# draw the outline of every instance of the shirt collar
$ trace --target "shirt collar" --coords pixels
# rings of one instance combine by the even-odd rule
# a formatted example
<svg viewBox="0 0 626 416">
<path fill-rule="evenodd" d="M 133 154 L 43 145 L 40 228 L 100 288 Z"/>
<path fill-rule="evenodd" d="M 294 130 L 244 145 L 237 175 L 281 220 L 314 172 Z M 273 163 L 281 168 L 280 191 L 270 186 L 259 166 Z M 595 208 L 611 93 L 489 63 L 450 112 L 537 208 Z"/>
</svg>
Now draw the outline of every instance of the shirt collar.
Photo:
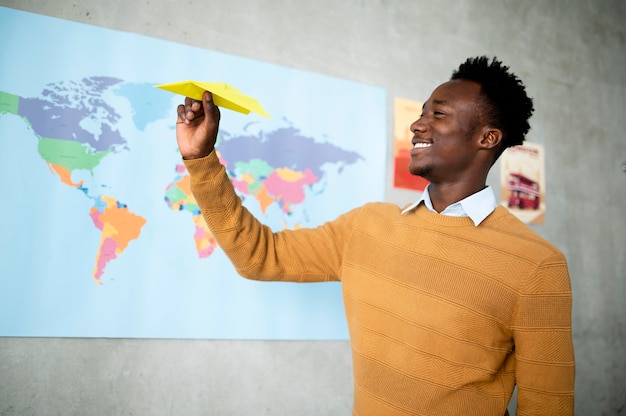
<svg viewBox="0 0 626 416">
<path fill-rule="evenodd" d="M 489 185 L 483 189 L 445 208 L 440 214 L 444 215 L 462 217 L 469 217 L 474 223 L 476 227 L 488 216 L 494 211 L 497 205 L 493 190 Z M 420 197 L 415 203 L 404 209 L 401 213 L 403 215 L 417 207 L 420 203 L 424 203 L 427 209 L 435 213 L 429 193 L 428 185 Z"/>
</svg>

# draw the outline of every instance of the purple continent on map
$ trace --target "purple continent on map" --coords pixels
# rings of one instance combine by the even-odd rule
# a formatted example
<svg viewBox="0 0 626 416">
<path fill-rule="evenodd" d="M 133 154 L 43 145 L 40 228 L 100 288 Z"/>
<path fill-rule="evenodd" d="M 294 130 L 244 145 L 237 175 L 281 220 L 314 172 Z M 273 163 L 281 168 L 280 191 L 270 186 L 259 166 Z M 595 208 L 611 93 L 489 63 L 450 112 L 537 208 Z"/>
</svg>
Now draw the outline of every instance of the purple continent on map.
<svg viewBox="0 0 626 416">
<path fill-rule="evenodd" d="M 358 153 L 345 150 L 331 143 L 325 142 L 317 142 L 313 138 L 305 136 L 296 128 L 288 127 L 257 136 L 228 136 L 218 144 L 218 150 L 236 189 L 244 195 L 253 196 L 259 203 L 264 214 L 268 206 L 276 202 L 284 215 L 291 215 L 293 206 L 304 202 L 306 188 L 318 184 L 326 176 L 323 166 L 327 164 L 338 165 L 338 172 L 341 173 L 344 167 L 364 159 Z"/>
<path fill-rule="evenodd" d="M 264 215 L 272 204 L 277 204 L 284 216 L 292 215 L 294 205 L 305 203 L 306 189 L 318 185 L 326 175 L 322 165 L 329 164 L 339 165 L 339 173 L 345 166 L 353 164 L 363 159 L 358 153 L 342 149 L 334 144 L 317 142 L 313 138 L 302 135 L 298 129 L 291 127 L 278 129 L 267 134 L 231 136 L 228 132 L 221 131 L 221 139 L 216 146 L 221 162 L 225 165 L 234 187 L 243 197 L 250 196 L 258 202 L 261 211 Z M 203 220 L 198 206 L 191 192 L 189 176 L 183 164 L 175 167 L 175 179 L 167 186 L 164 199 L 168 206 L 175 211 L 184 211 L 191 214 L 195 227 L 194 239 L 199 257 L 209 257 L 217 246 L 215 239 Z M 283 220 L 283 228 L 288 225 Z"/>
</svg>

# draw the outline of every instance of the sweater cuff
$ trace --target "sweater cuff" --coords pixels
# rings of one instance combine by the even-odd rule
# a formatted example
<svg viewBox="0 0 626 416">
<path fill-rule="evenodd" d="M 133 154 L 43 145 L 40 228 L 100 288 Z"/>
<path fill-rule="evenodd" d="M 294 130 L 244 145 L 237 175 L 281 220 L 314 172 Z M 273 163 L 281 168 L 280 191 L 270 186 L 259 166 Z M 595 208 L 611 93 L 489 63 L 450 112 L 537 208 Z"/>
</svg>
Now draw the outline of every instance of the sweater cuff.
<svg viewBox="0 0 626 416">
<path fill-rule="evenodd" d="M 192 178 L 194 178 L 194 182 L 200 182 L 214 178 L 220 173 L 222 166 L 215 150 L 213 150 L 209 155 L 203 158 L 193 159 L 183 159 L 184 164 Z"/>
</svg>

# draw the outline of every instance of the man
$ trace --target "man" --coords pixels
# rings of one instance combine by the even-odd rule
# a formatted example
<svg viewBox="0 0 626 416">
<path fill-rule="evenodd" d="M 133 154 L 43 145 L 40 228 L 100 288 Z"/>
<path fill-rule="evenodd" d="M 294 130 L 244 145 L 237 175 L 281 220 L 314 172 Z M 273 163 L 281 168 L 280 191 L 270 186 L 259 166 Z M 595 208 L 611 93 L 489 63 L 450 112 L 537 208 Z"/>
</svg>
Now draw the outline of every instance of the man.
<svg viewBox="0 0 626 416">
<path fill-rule="evenodd" d="M 571 333 L 571 292 L 566 260 L 560 251 L 528 228 L 496 202 L 492 190 L 485 185 L 489 169 L 506 148 L 523 142 L 534 107 L 521 81 L 496 59 L 468 58 L 453 74 L 452 79 L 436 88 L 425 104 L 420 118 L 410 126 L 414 134 L 409 170 L 431 182 L 420 200 L 405 209 L 386 203 L 369 203 L 315 229 L 287 230 L 275 233 L 260 223 L 242 206 L 214 150 L 220 114 L 207 91 L 202 102 L 187 99 L 178 107 L 177 136 L 179 148 L 191 177 L 192 190 L 215 237 L 240 274 L 250 279 L 300 282 L 341 281 L 353 355 L 354 383 L 353 415 L 506 415 L 508 402 L 517 384 L 517 415 L 573 415 L 574 399 L 574 360 Z"/>
</svg>

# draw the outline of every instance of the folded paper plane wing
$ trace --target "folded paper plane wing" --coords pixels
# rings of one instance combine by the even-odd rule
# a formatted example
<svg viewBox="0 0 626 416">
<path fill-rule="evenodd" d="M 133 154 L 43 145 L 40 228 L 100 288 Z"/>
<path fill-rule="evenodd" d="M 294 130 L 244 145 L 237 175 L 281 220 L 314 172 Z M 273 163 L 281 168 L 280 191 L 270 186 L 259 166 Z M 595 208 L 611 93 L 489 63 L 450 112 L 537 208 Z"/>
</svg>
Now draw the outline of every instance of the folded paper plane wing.
<svg viewBox="0 0 626 416">
<path fill-rule="evenodd" d="M 217 106 L 227 108 L 242 113 L 247 114 L 252 111 L 265 117 L 272 118 L 263 108 L 257 100 L 244 94 L 234 86 L 221 82 L 202 82 L 189 80 L 175 83 L 156 85 L 155 87 L 161 89 L 188 97 L 201 101 L 204 91 L 210 91 L 213 95 L 213 100 Z"/>
</svg>

